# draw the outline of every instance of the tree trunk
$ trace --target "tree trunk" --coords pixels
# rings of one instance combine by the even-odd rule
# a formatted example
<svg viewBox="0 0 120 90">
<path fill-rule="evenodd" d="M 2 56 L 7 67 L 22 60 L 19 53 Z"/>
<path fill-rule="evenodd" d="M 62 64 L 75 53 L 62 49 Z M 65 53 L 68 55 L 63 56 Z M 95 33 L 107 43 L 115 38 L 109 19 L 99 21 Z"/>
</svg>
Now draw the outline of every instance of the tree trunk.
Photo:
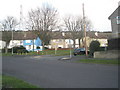
<svg viewBox="0 0 120 90">
<path fill-rule="evenodd" d="M 81 46 L 80 37 L 78 40 L 79 44 L 79 48 L 81 48 Z"/>
<path fill-rule="evenodd" d="M 7 44 L 6 43 L 5 50 L 6 55 L 8 52 Z"/>
<path fill-rule="evenodd" d="M 44 51 L 44 42 L 42 42 L 43 49 Z"/>
<path fill-rule="evenodd" d="M 75 38 L 73 41 L 73 48 L 75 48 Z"/>
<path fill-rule="evenodd" d="M 34 51 L 34 38 L 33 40 L 33 53 Z"/>
<path fill-rule="evenodd" d="M 85 42 L 82 37 L 82 47 L 85 48 Z"/>
</svg>

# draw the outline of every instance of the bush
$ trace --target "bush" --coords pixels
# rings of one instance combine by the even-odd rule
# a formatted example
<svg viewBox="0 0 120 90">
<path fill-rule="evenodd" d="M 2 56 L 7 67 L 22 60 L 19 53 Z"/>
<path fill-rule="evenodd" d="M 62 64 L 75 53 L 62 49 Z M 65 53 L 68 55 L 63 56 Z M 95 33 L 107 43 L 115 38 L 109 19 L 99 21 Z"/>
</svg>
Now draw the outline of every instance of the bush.
<svg viewBox="0 0 120 90">
<path fill-rule="evenodd" d="M 90 56 L 94 56 L 93 55 L 95 51 L 100 51 L 100 45 L 99 41 L 95 40 L 97 41 L 92 41 L 90 44 L 89 51 L 90 49 Z"/>
<path fill-rule="evenodd" d="M 28 53 L 28 52 L 25 47 L 21 46 L 19 47 L 13 47 L 13 52 L 16 53 Z"/>
<path fill-rule="evenodd" d="M 39 45 L 38 47 L 37 45 L 37 49 L 40 49 Z"/>
<path fill-rule="evenodd" d="M 16 46 L 18 47 L 13 47 L 13 53 L 28 53 L 28 52 L 25 47 L 21 46 L 20 47 Z M 12 48 L 10 49 L 8 49 L 8 53 L 11 53 L 12 52 Z M 2 49 L 2 53 L 5 53 L 5 49 L 6 48 Z"/>
</svg>

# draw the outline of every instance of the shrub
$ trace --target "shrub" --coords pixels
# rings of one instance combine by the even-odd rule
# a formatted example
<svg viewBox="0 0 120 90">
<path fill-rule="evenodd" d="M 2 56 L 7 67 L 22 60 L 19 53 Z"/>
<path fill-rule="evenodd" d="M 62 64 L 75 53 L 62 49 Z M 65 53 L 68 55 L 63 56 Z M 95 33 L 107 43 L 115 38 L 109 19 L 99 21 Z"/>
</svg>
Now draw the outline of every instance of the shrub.
<svg viewBox="0 0 120 90">
<path fill-rule="evenodd" d="M 13 47 L 13 53 L 28 53 L 28 52 L 25 47 L 21 46 L 20 47 L 16 46 L 17 47 Z M 12 48 L 10 49 L 8 49 L 8 53 L 11 53 L 12 52 Z M 2 53 L 5 53 L 5 49 L 6 48 L 2 49 Z"/>
<path fill-rule="evenodd" d="M 97 41 L 92 41 L 90 44 L 89 51 L 90 49 L 90 56 L 94 56 L 93 55 L 95 51 L 100 51 L 100 45 L 99 41 L 95 40 Z"/>
<path fill-rule="evenodd" d="M 28 52 L 25 47 L 21 46 L 19 47 L 13 47 L 13 52 L 16 53 L 28 53 Z"/>
<path fill-rule="evenodd" d="M 39 45 L 38 47 L 37 45 L 37 49 L 40 49 Z"/>
</svg>

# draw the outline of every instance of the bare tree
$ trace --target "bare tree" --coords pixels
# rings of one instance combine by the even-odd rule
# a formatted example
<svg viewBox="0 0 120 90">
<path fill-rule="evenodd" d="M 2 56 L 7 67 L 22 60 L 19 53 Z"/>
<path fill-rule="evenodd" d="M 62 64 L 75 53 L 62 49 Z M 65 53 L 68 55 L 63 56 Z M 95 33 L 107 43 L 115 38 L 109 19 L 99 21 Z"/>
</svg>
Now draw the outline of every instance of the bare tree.
<svg viewBox="0 0 120 90">
<path fill-rule="evenodd" d="M 18 24 L 16 19 L 14 17 L 10 16 L 7 17 L 7 18 L 3 20 L 2 25 L 4 29 L 4 31 L 2 33 L 2 40 L 6 42 L 6 48 L 5 46 L 6 52 L 7 53 L 8 52 L 7 48 L 12 37 L 12 32 L 9 31 L 14 30 L 16 25 Z"/>
<path fill-rule="evenodd" d="M 75 49 L 75 39 L 79 39 L 79 48 L 80 46 L 80 39 L 84 36 L 83 32 L 84 33 L 83 27 L 84 23 L 83 25 L 83 19 L 79 16 L 69 16 L 65 18 L 64 17 L 64 22 L 66 27 L 70 34 L 70 37 L 73 41 L 73 46 Z M 91 23 L 87 18 L 86 20 L 85 23 L 86 21 L 86 26 L 87 30 L 90 30 L 91 24 Z"/>
<path fill-rule="evenodd" d="M 11 16 L 8 16 L 7 18 L 3 20 L 2 25 L 4 29 L 5 30 L 9 30 L 7 31 L 11 30 L 15 29 L 15 28 L 18 23 L 15 17 Z"/>
<path fill-rule="evenodd" d="M 70 37 L 73 41 L 73 46 L 75 49 L 75 39 L 79 38 L 78 37 L 78 33 L 81 29 L 80 28 L 81 19 L 77 18 L 73 16 L 69 16 L 65 18 L 64 17 L 64 22 L 66 27 L 69 32 Z"/>
<path fill-rule="evenodd" d="M 58 13 L 56 9 L 51 6 L 47 4 L 45 5 L 43 5 L 42 8 L 38 8 L 34 10 L 32 10 L 28 13 L 29 15 L 29 24 L 31 29 L 34 30 L 35 30 L 36 34 L 39 36 L 42 41 L 43 46 L 45 45 L 43 44 L 48 44 L 51 38 L 51 32 L 57 28 L 57 19 Z"/>
</svg>

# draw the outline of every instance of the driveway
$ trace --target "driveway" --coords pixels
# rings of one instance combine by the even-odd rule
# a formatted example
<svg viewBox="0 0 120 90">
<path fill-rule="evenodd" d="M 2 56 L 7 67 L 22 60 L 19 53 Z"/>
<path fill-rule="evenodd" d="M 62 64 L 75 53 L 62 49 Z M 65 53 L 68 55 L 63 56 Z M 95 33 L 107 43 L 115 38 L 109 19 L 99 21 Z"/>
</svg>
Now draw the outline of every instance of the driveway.
<svg viewBox="0 0 120 90">
<path fill-rule="evenodd" d="M 3 57 L 2 64 L 3 62 L 3 73 L 9 75 L 14 76 L 18 78 L 22 79 L 32 84 L 39 86 L 43 88 L 117 88 L 118 86 L 118 66 L 110 65 L 91 64 L 75 63 L 71 61 L 76 60 L 77 60 L 84 57 L 79 56 L 75 57 L 71 60 L 60 60 L 60 58 L 66 57 L 64 56 L 21 56 L 14 56 L 12 57 Z"/>
</svg>

